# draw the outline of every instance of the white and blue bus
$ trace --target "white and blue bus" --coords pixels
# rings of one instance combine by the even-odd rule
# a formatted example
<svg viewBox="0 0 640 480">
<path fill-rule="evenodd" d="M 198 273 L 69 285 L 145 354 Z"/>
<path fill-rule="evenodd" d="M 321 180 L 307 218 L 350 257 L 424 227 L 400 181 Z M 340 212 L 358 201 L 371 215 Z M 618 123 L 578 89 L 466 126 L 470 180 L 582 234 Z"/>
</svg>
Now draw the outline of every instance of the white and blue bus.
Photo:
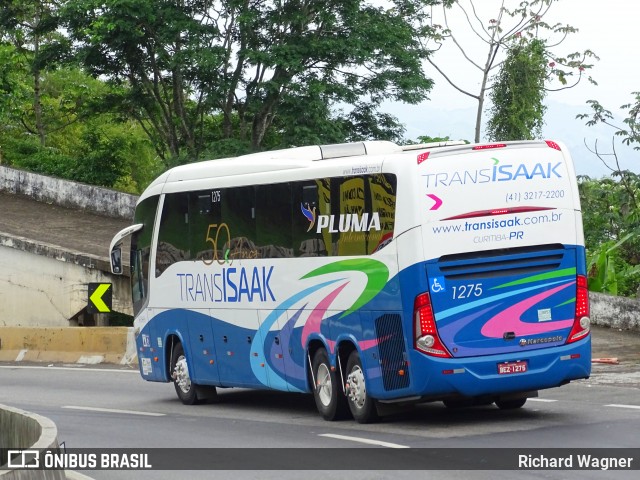
<svg viewBox="0 0 640 480">
<path fill-rule="evenodd" d="M 402 146 L 379 141 L 348 144 L 301 147 L 179 166 L 161 175 L 139 198 L 133 225 L 116 235 L 111 244 L 112 270 L 122 273 L 121 248 L 124 237 L 131 236 L 131 274 L 135 332 L 141 376 L 147 381 L 172 382 L 181 401 L 190 405 L 215 392 L 215 388 L 238 387 L 313 393 L 320 414 L 329 421 L 351 414 L 359 423 L 374 421 L 385 404 L 442 401 L 448 406 L 494 402 L 500 409 L 518 408 L 539 391 L 590 376 L 591 348 L 585 254 L 580 207 L 574 168 L 566 147 L 550 140 L 477 145 L 454 143 Z"/>
</svg>

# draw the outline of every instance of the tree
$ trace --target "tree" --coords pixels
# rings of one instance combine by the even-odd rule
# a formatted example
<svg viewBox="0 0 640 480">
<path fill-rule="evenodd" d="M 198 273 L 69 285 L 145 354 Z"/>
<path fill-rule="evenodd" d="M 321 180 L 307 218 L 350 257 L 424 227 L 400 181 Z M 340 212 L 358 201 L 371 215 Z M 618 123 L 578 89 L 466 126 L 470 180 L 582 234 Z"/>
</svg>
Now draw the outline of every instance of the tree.
<svg viewBox="0 0 640 480">
<path fill-rule="evenodd" d="M 100 99 L 112 94 L 112 88 L 101 80 L 92 78 L 78 68 L 63 67 L 41 73 L 40 81 L 41 89 L 40 101 L 42 110 L 42 121 L 47 133 L 45 146 L 41 145 L 38 136 L 33 134 L 24 124 L 23 112 L 30 109 L 33 99 L 33 92 L 29 85 L 31 74 L 20 61 L 21 55 L 12 55 L 13 47 L 0 45 L 0 58 L 7 61 L 0 68 L 0 92 L 8 92 L 0 98 L 7 101 L 0 103 L 0 142 L 4 163 L 37 172 L 137 193 L 143 189 L 161 172 L 148 138 L 137 124 L 130 120 L 124 121 L 113 114 L 100 111 L 96 106 L 102 103 Z"/>
<path fill-rule="evenodd" d="M 586 126 L 593 126 L 599 123 L 607 125 L 614 130 L 614 135 L 622 138 L 622 142 L 627 145 L 633 145 L 635 150 L 640 150 L 640 92 L 631 92 L 634 97 L 634 101 L 619 107 L 627 110 L 627 118 L 623 120 L 624 126 L 616 124 L 612 112 L 606 109 L 596 100 L 592 100 L 586 101 L 593 111 L 589 114 L 581 114 L 576 117 L 579 119 L 588 119 Z"/>
<path fill-rule="evenodd" d="M 236 147 L 242 144 L 253 150 L 263 148 L 270 129 L 282 124 L 278 119 L 281 114 L 294 123 L 298 117 L 306 121 L 306 105 L 314 105 L 316 117 L 321 113 L 327 128 L 330 111 L 318 108 L 320 100 L 330 106 L 338 103 L 375 110 L 385 98 L 417 104 L 424 99 L 432 84 L 421 69 L 428 52 L 418 41 L 430 35 L 431 29 L 426 23 L 428 6 L 435 0 L 392 0 L 388 8 L 378 7 L 356 0 L 175 0 L 67 0 L 65 11 L 66 27 L 79 47 L 78 52 L 83 63 L 94 75 L 100 75 L 128 88 L 123 95 L 110 101 L 112 106 L 136 119 L 148 133 L 160 156 L 169 162 L 186 157 L 194 159 L 211 146 L 205 127 L 211 115 L 222 115 L 221 136 L 216 139 L 228 147 L 231 141 Z M 296 105 L 295 100 L 307 98 L 308 103 Z"/>
<path fill-rule="evenodd" d="M 58 14 L 59 2 L 55 0 L 6 0 L 0 12 L 0 40 L 9 41 L 14 45 L 16 52 L 23 56 L 24 62 L 28 64 L 31 72 L 33 94 L 32 99 L 32 108 L 21 113 L 23 126 L 38 136 L 41 146 L 45 146 L 47 132 L 43 115 L 41 99 L 42 87 L 41 83 L 42 75 L 50 65 L 54 65 L 63 57 L 68 48 L 65 37 L 58 31 Z"/>
<path fill-rule="evenodd" d="M 552 67 L 549 73 L 557 80 L 559 87 L 545 86 L 547 90 L 559 90 L 573 87 L 581 81 L 585 71 L 591 68 L 591 64 L 585 63 L 591 58 L 598 59 L 590 49 L 561 56 L 557 55 L 550 50 L 562 43 L 566 36 L 578 30 L 570 26 L 558 23 L 549 25 L 543 19 L 548 13 L 554 0 L 528 0 L 518 1 L 515 8 L 510 9 L 505 6 L 507 0 L 500 0 L 496 14 L 488 20 L 482 20 L 475 0 L 442 0 L 442 17 L 445 25 L 434 25 L 435 33 L 430 39 L 434 39 L 436 44 L 432 52 L 439 51 L 446 42 L 452 42 L 462 59 L 480 73 L 478 90 L 464 86 L 465 77 L 453 78 L 444 66 L 452 63 L 451 55 L 447 56 L 445 61 L 436 61 L 433 55 L 427 57 L 428 62 L 435 68 L 448 83 L 461 93 L 474 99 L 477 103 L 474 142 L 480 142 L 481 124 L 486 94 L 494 88 L 490 81 L 492 72 L 501 65 L 504 52 L 513 40 L 520 38 L 541 38 L 547 46 L 546 54 Z M 459 32 L 454 31 L 450 24 L 450 11 L 455 9 L 466 24 Z M 486 55 L 484 60 L 473 59 L 472 49 L 478 43 L 486 49 Z M 474 40 L 471 44 L 463 44 L 462 39 L 462 32 L 472 32 Z M 593 83 L 591 76 L 586 78 Z M 545 40 L 544 35 L 550 37 Z"/>
<path fill-rule="evenodd" d="M 610 152 L 601 150 L 596 140 L 592 146 L 585 144 L 590 151 L 598 157 L 611 172 L 611 178 L 604 178 L 600 180 L 584 179 L 579 184 L 580 188 L 584 222 L 585 240 L 591 253 L 589 257 L 590 271 L 590 288 L 615 294 L 629 295 L 637 293 L 640 282 L 640 213 L 640 176 L 630 171 L 621 169 L 616 149 L 616 137 L 622 138 L 622 142 L 640 152 L 640 92 L 633 92 L 634 100 L 620 108 L 627 110 L 627 116 L 620 125 L 616 123 L 612 113 L 595 100 L 587 101 L 592 113 L 578 115 L 577 119 L 587 119 L 586 125 L 606 124 L 613 130 Z"/>
<path fill-rule="evenodd" d="M 487 137 L 491 140 L 530 140 L 540 137 L 546 108 L 543 103 L 546 92 L 544 87 L 547 74 L 547 62 L 545 56 L 546 47 L 543 41 L 536 39 L 529 41 L 520 38 L 515 44 L 510 47 L 505 60 L 501 65 L 490 94 L 492 106 L 490 110 L 491 115 L 487 125 Z"/>
<path fill-rule="evenodd" d="M 586 101 L 593 111 L 589 114 L 581 114 L 575 117 L 582 120 L 587 119 L 586 126 L 593 126 L 600 123 L 607 125 L 612 128 L 614 132 L 611 143 L 611 150 L 607 152 L 601 150 L 596 139 L 592 147 L 585 142 L 585 146 L 611 171 L 612 175 L 619 178 L 621 183 L 634 203 L 634 208 L 640 208 L 640 199 L 633 187 L 633 173 L 621 169 L 615 146 L 615 137 L 622 137 L 622 144 L 633 146 L 635 150 L 640 151 L 640 92 L 632 92 L 635 103 L 629 103 L 621 106 L 620 109 L 628 109 L 627 118 L 623 120 L 624 127 L 616 124 L 612 112 L 606 109 L 596 100 Z"/>
<path fill-rule="evenodd" d="M 640 176 L 627 171 L 623 173 L 625 179 L 624 183 L 619 181 L 619 174 L 611 178 L 593 179 L 586 177 L 579 177 L 579 184 L 587 258 L 589 288 L 594 291 L 604 292 L 616 295 L 635 295 L 640 284 L 640 210 L 638 200 L 640 193 Z"/>
</svg>

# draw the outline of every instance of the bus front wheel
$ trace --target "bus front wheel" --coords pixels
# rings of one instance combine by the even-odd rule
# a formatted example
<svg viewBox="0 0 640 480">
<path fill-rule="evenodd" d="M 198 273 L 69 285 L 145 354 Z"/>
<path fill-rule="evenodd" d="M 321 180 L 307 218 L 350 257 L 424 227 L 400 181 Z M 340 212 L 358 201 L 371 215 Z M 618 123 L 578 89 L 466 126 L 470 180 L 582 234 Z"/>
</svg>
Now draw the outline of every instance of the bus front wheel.
<svg viewBox="0 0 640 480">
<path fill-rule="evenodd" d="M 171 375 L 178 398 L 186 405 L 193 405 L 197 403 L 198 399 L 196 392 L 196 385 L 192 383 L 186 358 L 183 347 L 181 343 L 176 343 L 172 352 L 171 365 Z"/>
<path fill-rule="evenodd" d="M 340 383 L 338 380 L 335 369 L 332 369 L 329 360 L 328 355 L 325 348 L 318 349 L 313 358 L 312 364 L 313 378 L 315 382 L 313 386 L 313 392 L 316 405 L 319 412 L 324 419 L 329 421 L 338 420 L 344 418 L 347 412 L 346 399 L 341 390 Z"/>
<path fill-rule="evenodd" d="M 378 415 L 374 400 L 367 394 L 364 373 L 358 351 L 354 350 L 349 356 L 347 364 L 347 397 L 350 410 L 355 420 L 359 423 L 370 423 L 378 420 Z"/>
</svg>

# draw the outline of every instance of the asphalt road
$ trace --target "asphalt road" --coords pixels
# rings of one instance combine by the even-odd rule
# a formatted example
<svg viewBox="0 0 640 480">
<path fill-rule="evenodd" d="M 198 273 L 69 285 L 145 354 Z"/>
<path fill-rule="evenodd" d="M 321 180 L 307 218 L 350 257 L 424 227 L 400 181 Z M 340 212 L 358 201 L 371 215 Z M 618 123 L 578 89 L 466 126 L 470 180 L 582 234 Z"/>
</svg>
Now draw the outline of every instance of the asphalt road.
<svg viewBox="0 0 640 480">
<path fill-rule="evenodd" d="M 218 403 L 186 407 L 177 400 L 172 385 L 144 382 L 132 368 L 0 364 L 0 402 L 44 415 L 56 423 L 60 439 L 69 448 L 227 448 L 264 447 L 285 449 L 295 456 L 295 448 L 317 448 L 320 464 L 332 464 L 327 448 L 376 448 L 382 453 L 393 447 L 432 448 L 591 448 L 596 447 L 640 449 L 640 367 L 634 359 L 639 352 L 640 337 L 616 332 L 595 330 L 594 357 L 607 358 L 617 356 L 624 359 L 618 365 L 594 364 L 593 377 L 560 388 L 543 391 L 538 399 L 530 399 L 523 409 L 512 411 L 500 411 L 494 406 L 455 410 L 447 409 L 440 403 L 421 405 L 412 410 L 387 417 L 379 424 L 359 425 L 352 421 L 325 422 L 318 416 L 311 396 L 274 392 L 235 389 L 221 390 Z M 406 478 L 488 479 L 571 478 L 636 478 L 638 472 L 562 471 L 477 471 L 452 470 L 429 472 L 426 464 L 423 471 L 311 471 L 299 472 L 266 470 L 259 473 L 260 479 L 311 478 L 401 479 Z M 166 471 L 84 471 L 94 479 L 162 479 L 187 478 L 186 472 Z M 256 478 L 256 471 L 209 471 L 188 472 L 188 478 Z M 268 464 L 269 459 L 249 459 L 247 465 Z"/>
</svg>

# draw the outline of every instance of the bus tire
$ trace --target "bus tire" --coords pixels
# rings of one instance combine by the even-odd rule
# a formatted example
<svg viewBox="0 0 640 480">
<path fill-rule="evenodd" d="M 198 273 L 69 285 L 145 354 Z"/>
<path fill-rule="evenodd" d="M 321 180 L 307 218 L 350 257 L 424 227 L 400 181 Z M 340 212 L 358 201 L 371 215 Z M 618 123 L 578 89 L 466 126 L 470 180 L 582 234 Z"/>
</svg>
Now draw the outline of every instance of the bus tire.
<svg viewBox="0 0 640 480">
<path fill-rule="evenodd" d="M 315 384 L 313 387 L 313 394 L 317 409 L 323 418 L 328 421 L 332 421 L 345 418 L 347 411 L 346 398 L 343 394 L 335 369 L 331 368 L 327 352 L 323 347 L 315 352 L 312 363 L 313 377 Z"/>
<path fill-rule="evenodd" d="M 198 401 L 198 397 L 196 391 L 196 385 L 191 380 L 187 362 L 183 347 L 181 343 L 176 343 L 173 349 L 171 361 L 171 375 L 178 398 L 186 405 L 195 405 Z"/>
<path fill-rule="evenodd" d="M 346 379 L 347 402 L 354 419 L 359 423 L 372 423 L 379 419 L 374 399 L 367 394 L 365 378 L 359 354 L 355 349 L 350 355 L 347 362 Z"/>
<path fill-rule="evenodd" d="M 528 398 L 524 397 L 520 398 L 505 400 L 497 400 L 495 403 L 498 408 L 502 410 L 508 410 L 521 408 L 526 402 Z"/>
</svg>

